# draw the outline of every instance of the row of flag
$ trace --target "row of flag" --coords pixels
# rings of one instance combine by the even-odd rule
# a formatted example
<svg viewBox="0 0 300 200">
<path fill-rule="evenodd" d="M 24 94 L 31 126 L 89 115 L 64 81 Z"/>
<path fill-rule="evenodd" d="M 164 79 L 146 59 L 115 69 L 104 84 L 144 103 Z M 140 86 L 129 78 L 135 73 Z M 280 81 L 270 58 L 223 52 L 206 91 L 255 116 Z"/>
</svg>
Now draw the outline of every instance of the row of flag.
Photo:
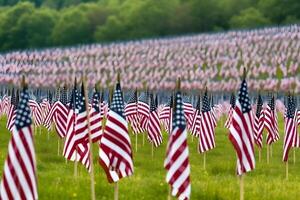
<svg viewBox="0 0 300 200">
<path fill-rule="evenodd" d="M 96 143 L 99 147 L 99 163 L 105 171 L 109 182 L 117 182 L 122 178 L 132 175 L 134 171 L 133 155 L 131 142 L 129 134 L 130 127 L 133 134 L 147 134 L 149 142 L 155 147 L 160 146 L 163 141 L 162 126 L 168 134 L 167 154 L 165 159 L 164 166 L 167 171 L 166 181 L 171 187 L 171 193 L 179 199 L 190 199 L 191 190 L 189 155 L 187 140 L 188 133 L 199 140 L 198 147 L 199 153 L 204 153 L 216 147 L 215 138 L 217 122 L 222 114 L 229 113 L 225 125 L 229 130 L 229 139 L 232 143 L 237 153 L 237 174 L 241 175 L 255 168 L 254 143 L 262 149 L 262 130 L 266 129 L 268 133 L 266 140 L 268 145 L 279 140 L 279 133 L 277 115 L 274 95 L 265 106 L 260 96 L 258 96 L 256 105 L 251 105 L 246 80 L 242 80 L 237 99 L 233 94 L 228 109 L 222 104 L 214 104 L 206 89 L 202 99 L 199 96 L 196 108 L 189 102 L 185 101 L 179 87 L 166 105 L 159 105 L 157 96 L 152 93 L 142 93 L 138 99 L 137 91 L 133 91 L 129 101 L 125 104 L 120 82 L 117 83 L 109 105 L 103 101 L 101 95 L 96 87 L 91 100 L 87 99 L 84 82 L 79 89 L 75 80 L 69 100 L 64 89 L 58 100 L 53 102 L 50 95 L 38 102 L 29 97 L 27 86 L 25 84 L 21 91 L 13 91 L 10 97 L 5 95 L 0 102 L 0 112 L 8 116 L 7 127 L 12 133 L 0 189 L 0 199 L 37 199 L 36 168 L 35 150 L 33 145 L 32 122 L 36 126 L 44 125 L 48 130 L 54 127 L 59 137 L 65 139 L 63 156 L 70 161 L 78 162 L 85 166 L 90 173 L 92 164 L 90 155 L 91 143 Z M 297 129 L 300 123 L 300 111 L 296 109 L 296 101 L 294 96 L 289 93 L 284 110 L 285 129 L 283 162 L 287 162 L 289 150 L 293 147 L 300 147 L 300 141 Z"/>
<path fill-rule="evenodd" d="M 116 70 L 125 76 L 122 79 L 122 87 L 128 89 L 138 88 L 143 89 L 146 83 L 149 90 L 171 90 L 175 88 L 176 77 L 181 77 L 181 86 L 183 90 L 205 90 L 205 83 L 213 91 L 236 91 L 240 84 L 239 77 L 243 72 L 242 68 L 247 67 L 249 77 L 247 81 L 248 87 L 252 90 L 274 91 L 279 90 L 284 91 L 295 88 L 296 92 L 300 91 L 299 69 L 300 63 L 299 52 L 300 44 L 299 40 L 300 25 L 295 25 L 279 27 L 272 27 L 256 30 L 239 31 L 237 30 L 212 34 L 202 34 L 168 38 L 140 40 L 119 43 L 83 45 L 65 48 L 48 48 L 37 50 L 14 51 L 0 54 L 0 83 L 17 85 L 21 77 L 24 73 L 31 82 L 31 86 L 38 88 L 45 87 L 51 88 L 64 83 L 71 86 L 75 77 L 86 74 L 89 87 L 95 85 L 98 80 L 104 88 L 112 87 L 117 79 Z"/>
</svg>

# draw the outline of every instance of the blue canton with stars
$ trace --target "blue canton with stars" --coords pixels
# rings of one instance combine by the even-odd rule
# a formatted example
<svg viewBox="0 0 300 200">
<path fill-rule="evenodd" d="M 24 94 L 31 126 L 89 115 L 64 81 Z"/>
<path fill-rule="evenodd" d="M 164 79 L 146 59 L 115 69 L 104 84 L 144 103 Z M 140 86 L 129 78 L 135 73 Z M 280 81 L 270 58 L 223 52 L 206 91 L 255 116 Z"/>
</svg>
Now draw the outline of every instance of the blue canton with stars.
<svg viewBox="0 0 300 200">
<path fill-rule="evenodd" d="M 147 104 L 149 104 L 149 96 L 147 92 L 142 92 L 139 98 L 139 101 L 143 102 Z"/>
<path fill-rule="evenodd" d="M 93 95 L 93 100 L 92 104 L 93 108 L 97 111 L 95 112 L 100 112 L 99 103 L 100 95 L 98 91 L 95 91 Z"/>
<path fill-rule="evenodd" d="M 236 98 L 235 99 L 235 95 L 233 92 L 231 95 L 230 103 L 232 108 L 235 108 Z"/>
<path fill-rule="evenodd" d="M 202 110 L 200 111 L 205 112 L 209 112 L 211 110 L 209 101 L 207 93 L 207 91 L 205 91 L 205 93 L 202 99 L 203 105 L 202 106 Z"/>
<path fill-rule="evenodd" d="M 173 116 L 173 129 L 177 127 L 181 129 L 185 129 L 186 125 L 184 114 L 183 107 L 182 97 L 180 92 L 177 92 L 175 98 L 175 105 L 173 109 L 174 109 Z"/>
<path fill-rule="evenodd" d="M 116 88 L 113 94 L 112 102 L 111 105 L 110 109 L 115 112 L 117 113 L 124 118 L 124 105 L 122 93 L 120 83 L 117 83 L 116 86 Z"/>
<path fill-rule="evenodd" d="M 78 95 L 77 96 L 75 103 L 76 101 L 76 109 L 78 109 L 78 113 L 82 113 L 86 111 L 85 99 L 84 92 L 84 84 L 82 83 L 81 89 L 81 93 Z"/>
<path fill-rule="evenodd" d="M 137 91 L 133 91 L 135 92 L 132 92 L 132 94 L 129 99 L 128 102 L 129 103 L 136 103 L 137 101 Z"/>
<path fill-rule="evenodd" d="M 70 100 L 69 108 L 75 110 L 76 108 L 76 104 L 78 100 L 78 93 L 76 85 L 75 85 L 73 89 L 72 88 L 72 92 Z"/>
<path fill-rule="evenodd" d="M 30 126 L 32 122 L 31 118 L 30 109 L 28 103 L 29 99 L 29 95 L 27 89 L 28 88 L 24 88 L 20 95 L 20 101 L 18 105 L 17 110 L 16 116 L 15 125 L 17 129 L 18 130 L 19 130 L 25 127 L 29 127 Z"/>
<path fill-rule="evenodd" d="M 263 102 L 261 96 L 261 95 L 258 96 L 257 105 L 256 116 L 259 117 L 262 109 Z"/>
<path fill-rule="evenodd" d="M 150 111 L 152 112 L 156 110 L 157 109 L 156 102 L 154 100 L 153 94 L 150 94 Z"/>
<path fill-rule="evenodd" d="M 269 100 L 269 103 L 268 104 L 272 111 L 276 110 L 275 109 L 275 107 L 274 96 L 272 95 Z"/>
<path fill-rule="evenodd" d="M 295 106 L 293 98 L 289 93 L 289 96 L 287 98 L 287 118 L 292 118 L 292 119 L 294 118 L 295 110 Z"/>
<path fill-rule="evenodd" d="M 248 93 L 247 84 L 245 80 L 243 80 L 241 86 L 240 91 L 239 89 L 238 99 L 241 105 L 242 111 L 243 113 L 247 113 L 251 110 L 251 106 L 249 97 Z"/>
<path fill-rule="evenodd" d="M 198 110 L 200 113 L 201 109 L 201 105 L 200 96 L 199 96 L 197 101 L 196 110 Z"/>
</svg>

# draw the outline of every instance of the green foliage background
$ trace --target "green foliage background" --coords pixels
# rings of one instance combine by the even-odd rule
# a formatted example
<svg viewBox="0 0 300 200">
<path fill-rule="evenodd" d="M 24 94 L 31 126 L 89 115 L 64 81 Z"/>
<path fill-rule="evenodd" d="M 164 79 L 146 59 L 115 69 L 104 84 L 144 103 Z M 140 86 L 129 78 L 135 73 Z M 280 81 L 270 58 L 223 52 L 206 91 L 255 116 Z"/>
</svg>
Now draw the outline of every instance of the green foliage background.
<svg viewBox="0 0 300 200">
<path fill-rule="evenodd" d="M 52 46 L 66 46 L 78 44 L 100 42 L 115 41 L 166 36 L 198 33 L 202 32 L 223 31 L 240 28 L 257 28 L 263 26 L 280 25 L 300 22 L 300 0 L 200 0 L 0 0 L 0 51 L 6 51 L 18 49 L 33 48 L 38 48 Z"/>
</svg>

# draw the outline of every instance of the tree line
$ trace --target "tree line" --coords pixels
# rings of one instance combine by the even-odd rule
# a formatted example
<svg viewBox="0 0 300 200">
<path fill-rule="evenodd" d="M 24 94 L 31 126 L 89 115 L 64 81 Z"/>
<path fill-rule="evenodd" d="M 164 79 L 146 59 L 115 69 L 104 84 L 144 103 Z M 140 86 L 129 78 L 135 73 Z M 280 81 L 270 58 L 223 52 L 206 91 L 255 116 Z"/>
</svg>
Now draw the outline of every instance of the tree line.
<svg viewBox="0 0 300 200">
<path fill-rule="evenodd" d="M 255 28 L 266 26 L 278 25 L 296 23 L 300 23 L 300 0 L 200 0 L 86 0 L 0 0 L 0 52 L 18 49 L 33 48 L 39 48 L 55 46 L 65 46 L 98 42 L 118 41 L 145 38 L 150 38 L 173 35 L 191 34 L 204 32 L 225 31 L 230 29 Z"/>
</svg>

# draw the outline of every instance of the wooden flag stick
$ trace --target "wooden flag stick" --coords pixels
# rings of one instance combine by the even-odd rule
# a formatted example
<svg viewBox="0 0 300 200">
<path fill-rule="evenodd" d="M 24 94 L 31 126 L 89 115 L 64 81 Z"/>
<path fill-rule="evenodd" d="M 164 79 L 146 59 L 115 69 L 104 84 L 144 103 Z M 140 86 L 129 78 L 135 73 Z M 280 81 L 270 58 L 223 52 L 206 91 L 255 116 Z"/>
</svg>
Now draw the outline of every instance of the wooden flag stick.
<svg viewBox="0 0 300 200">
<path fill-rule="evenodd" d="M 135 137 L 135 149 L 137 153 L 137 151 L 138 147 L 137 149 L 138 143 L 138 134 L 136 132 Z"/>
<path fill-rule="evenodd" d="M 49 130 L 47 132 L 47 139 L 48 141 L 50 137 Z"/>
<path fill-rule="evenodd" d="M 288 180 L 288 161 L 286 161 L 286 180 Z"/>
<path fill-rule="evenodd" d="M 78 172 L 78 168 L 77 155 L 77 147 L 75 151 L 75 156 L 74 169 L 74 177 L 77 178 Z"/>
<path fill-rule="evenodd" d="M 85 102 L 87 117 L 87 123 L 88 133 L 88 137 L 90 148 L 89 154 L 90 160 L 91 172 L 90 170 L 91 187 L 91 199 L 94 200 L 96 199 L 95 192 L 95 187 L 94 174 L 93 157 L 93 152 L 91 135 L 90 124 L 89 106 L 88 105 L 88 94 L 86 81 L 86 77 L 83 78 L 84 90 Z"/>
<path fill-rule="evenodd" d="M 57 154 L 59 157 L 60 145 L 60 138 L 58 138 L 58 144 L 57 142 L 58 145 L 57 150 Z"/>
<path fill-rule="evenodd" d="M 261 162 L 261 148 L 259 148 L 258 152 L 259 150 L 259 162 Z"/>
<path fill-rule="evenodd" d="M 205 171 L 206 168 L 206 153 L 204 151 L 203 162 L 203 167 Z"/>
<path fill-rule="evenodd" d="M 267 164 L 269 164 L 269 145 L 267 145 Z"/>
<path fill-rule="evenodd" d="M 114 185 L 114 200 L 118 200 L 118 196 L 119 192 L 118 182 L 115 182 Z"/>
<path fill-rule="evenodd" d="M 295 165 L 296 161 L 296 149 L 294 147 L 293 152 L 293 162 Z"/>
<path fill-rule="evenodd" d="M 240 200 L 244 200 L 244 175 L 243 174 L 239 176 L 240 178 Z"/>
<path fill-rule="evenodd" d="M 272 158 L 273 151 L 272 150 L 272 143 L 270 146 L 270 158 Z"/>
<path fill-rule="evenodd" d="M 39 130 L 40 136 L 41 134 L 41 127 L 40 125 Z"/>
<path fill-rule="evenodd" d="M 151 146 L 151 150 L 152 160 L 154 156 L 154 146 L 152 142 Z"/>
<path fill-rule="evenodd" d="M 172 189 L 170 185 L 169 184 L 168 191 L 168 196 L 167 200 L 171 200 L 171 199 L 172 195 L 171 197 Z"/>
<path fill-rule="evenodd" d="M 145 138 L 144 140 L 145 136 L 144 137 L 145 133 L 142 133 L 143 137 L 143 143 L 142 143 L 144 147 L 145 142 Z"/>
</svg>

